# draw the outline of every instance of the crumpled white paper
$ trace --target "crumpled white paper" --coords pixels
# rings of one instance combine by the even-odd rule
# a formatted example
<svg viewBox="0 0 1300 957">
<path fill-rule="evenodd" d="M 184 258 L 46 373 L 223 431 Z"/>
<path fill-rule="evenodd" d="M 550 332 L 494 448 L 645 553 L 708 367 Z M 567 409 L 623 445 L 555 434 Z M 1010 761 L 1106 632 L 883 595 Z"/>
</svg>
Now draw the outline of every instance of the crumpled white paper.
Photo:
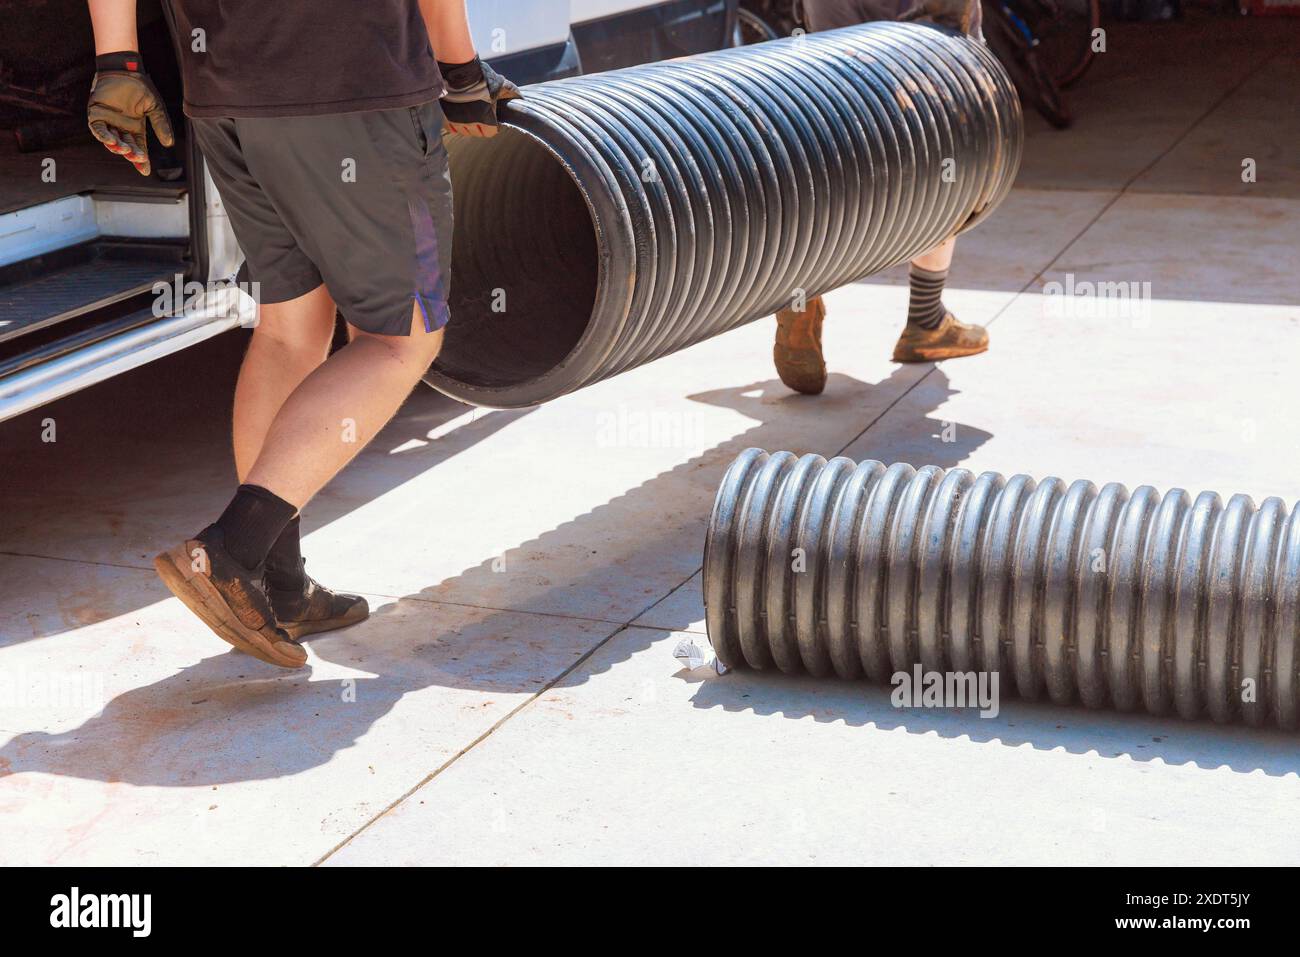
<svg viewBox="0 0 1300 957">
<path fill-rule="evenodd" d="M 713 654 L 711 648 L 706 653 L 693 639 L 681 639 L 674 649 L 673 654 L 683 668 L 692 671 L 703 668 L 709 668 L 719 675 L 724 675 L 729 671 L 728 667 L 724 664 Z"/>
</svg>

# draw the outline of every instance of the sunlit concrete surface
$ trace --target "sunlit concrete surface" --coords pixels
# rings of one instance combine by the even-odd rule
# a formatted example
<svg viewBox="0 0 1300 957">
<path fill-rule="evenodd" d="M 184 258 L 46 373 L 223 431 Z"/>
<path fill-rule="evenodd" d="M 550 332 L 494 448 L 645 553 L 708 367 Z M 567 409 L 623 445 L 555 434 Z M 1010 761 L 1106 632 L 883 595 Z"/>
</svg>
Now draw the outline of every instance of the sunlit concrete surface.
<svg viewBox="0 0 1300 957">
<path fill-rule="evenodd" d="M 774 377 L 767 320 L 532 411 L 471 411 L 422 388 L 383 434 L 304 514 L 309 571 L 330 585 L 366 592 L 375 614 L 365 625 L 309 640 L 309 668 L 289 674 L 228 650 L 163 589 L 148 564 L 152 554 L 211 520 L 234 486 L 226 423 L 242 340 L 231 334 L 0 426 L 0 863 L 1130 863 L 1295 863 L 1300 857 L 1300 750 L 1294 735 L 1002 700 L 1001 714 L 892 708 L 887 689 L 832 681 L 681 671 L 671 652 L 682 637 L 705 643 L 698 583 L 703 533 L 718 480 L 733 457 L 748 446 L 947 466 L 1300 498 L 1295 359 L 1300 353 L 1300 119 L 1300 22 L 1195 19 L 1183 24 L 1112 29 L 1107 52 L 1073 95 L 1079 127 L 1059 134 L 1031 115 L 1022 181 L 996 216 L 961 241 L 946 301 L 963 318 L 992 324 L 989 354 L 935 365 L 899 366 L 887 361 L 907 304 L 903 268 L 829 295 L 825 348 L 833 376 L 823 397 L 794 397 Z M 1056 314 L 1049 283 L 1126 282 L 1147 290 L 1131 315 Z M 1257 159 L 1257 182 L 1242 183 L 1242 159 Z"/>
</svg>

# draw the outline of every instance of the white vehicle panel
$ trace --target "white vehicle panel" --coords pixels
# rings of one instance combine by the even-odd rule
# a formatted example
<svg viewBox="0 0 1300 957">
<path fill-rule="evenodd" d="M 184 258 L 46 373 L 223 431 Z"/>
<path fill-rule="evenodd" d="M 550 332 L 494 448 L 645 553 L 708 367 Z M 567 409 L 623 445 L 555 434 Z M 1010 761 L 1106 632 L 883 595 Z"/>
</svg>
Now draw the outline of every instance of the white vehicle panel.
<svg viewBox="0 0 1300 957">
<path fill-rule="evenodd" d="M 569 0 L 569 16 L 572 23 L 581 23 L 643 8 L 657 6 L 663 0 Z"/>
<path fill-rule="evenodd" d="M 570 0 L 470 0 L 468 9 L 472 36 L 476 47 L 485 58 L 494 57 L 566 42 L 569 36 Z"/>
</svg>

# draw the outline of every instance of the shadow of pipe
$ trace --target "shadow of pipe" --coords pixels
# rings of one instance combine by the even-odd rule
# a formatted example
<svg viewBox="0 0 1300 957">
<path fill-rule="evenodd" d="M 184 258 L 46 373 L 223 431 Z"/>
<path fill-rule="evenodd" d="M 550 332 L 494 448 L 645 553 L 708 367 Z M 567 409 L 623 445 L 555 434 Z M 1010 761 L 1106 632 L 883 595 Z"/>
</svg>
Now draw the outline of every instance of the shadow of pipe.
<svg viewBox="0 0 1300 957">
<path fill-rule="evenodd" d="M 772 672 L 734 671 L 720 677 L 702 670 L 678 673 L 679 678 L 699 685 L 691 700 L 695 708 L 768 716 L 777 715 L 796 720 L 811 718 L 818 723 L 843 722 L 851 726 L 971 741 L 980 744 L 1076 754 L 1180 766 L 1189 765 L 1206 770 L 1225 768 L 1238 773 L 1262 772 L 1270 776 L 1300 775 L 1300 758 L 1294 735 L 1276 730 L 1184 720 L 1175 715 L 1157 717 L 1141 712 L 1123 713 L 1019 699 L 1007 690 L 1013 681 L 1010 675 L 1000 676 L 1001 699 L 996 713 L 984 718 L 977 709 L 895 707 L 891 700 L 892 688 L 872 683 L 788 676 Z"/>
</svg>

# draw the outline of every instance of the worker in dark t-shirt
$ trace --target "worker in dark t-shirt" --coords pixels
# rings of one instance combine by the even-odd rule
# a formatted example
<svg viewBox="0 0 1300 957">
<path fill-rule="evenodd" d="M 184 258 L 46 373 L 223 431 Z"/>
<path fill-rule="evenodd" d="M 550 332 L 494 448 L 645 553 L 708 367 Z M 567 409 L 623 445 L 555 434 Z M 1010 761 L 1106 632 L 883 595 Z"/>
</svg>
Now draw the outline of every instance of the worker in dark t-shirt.
<svg viewBox="0 0 1300 957">
<path fill-rule="evenodd" d="M 497 103 L 519 92 L 476 57 L 463 0 L 319 0 L 309 3 L 256 0 L 170 0 L 182 52 L 185 109 L 246 261 L 240 275 L 258 292 L 258 318 L 235 388 L 233 438 L 239 489 L 216 522 L 154 559 L 165 584 L 219 636 L 241 650 L 284 668 L 305 664 L 302 636 L 355 623 L 369 615 L 365 599 L 325 589 L 306 575 L 299 547 L 299 511 L 390 419 L 438 353 L 448 313 L 452 199 L 442 131 L 475 136 L 495 135 Z M 107 147 L 149 174 L 146 123 L 165 146 L 173 142 L 172 126 L 138 52 L 135 0 L 88 0 L 96 39 L 97 71 L 88 106 L 90 131 Z M 329 356 L 337 308 L 348 324 L 349 343 Z"/>
<path fill-rule="evenodd" d="M 982 353 L 988 348 L 988 333 L 983 327 L 958 321 L 941 300 L 954 250 L 955 237 L 912 259 L 909 274 L 910 291 L 907 323 L 896 344 L 892 358 L 898 362 L 924 362 Z M 841 28 L 869 21 L 896 19 L 929 21 L 962 31 L 982 40 L 980 0 L 801 0 L 807 29 L 817 31 Z M 822 326 L 826 314 L 821 296 L 797 302 L 778 313 L 774 358 L 779 377 L 790 389 L 807 394 L 820 394 L 826 385 L 827 371 L 822 351 Z"/>
</svg>

